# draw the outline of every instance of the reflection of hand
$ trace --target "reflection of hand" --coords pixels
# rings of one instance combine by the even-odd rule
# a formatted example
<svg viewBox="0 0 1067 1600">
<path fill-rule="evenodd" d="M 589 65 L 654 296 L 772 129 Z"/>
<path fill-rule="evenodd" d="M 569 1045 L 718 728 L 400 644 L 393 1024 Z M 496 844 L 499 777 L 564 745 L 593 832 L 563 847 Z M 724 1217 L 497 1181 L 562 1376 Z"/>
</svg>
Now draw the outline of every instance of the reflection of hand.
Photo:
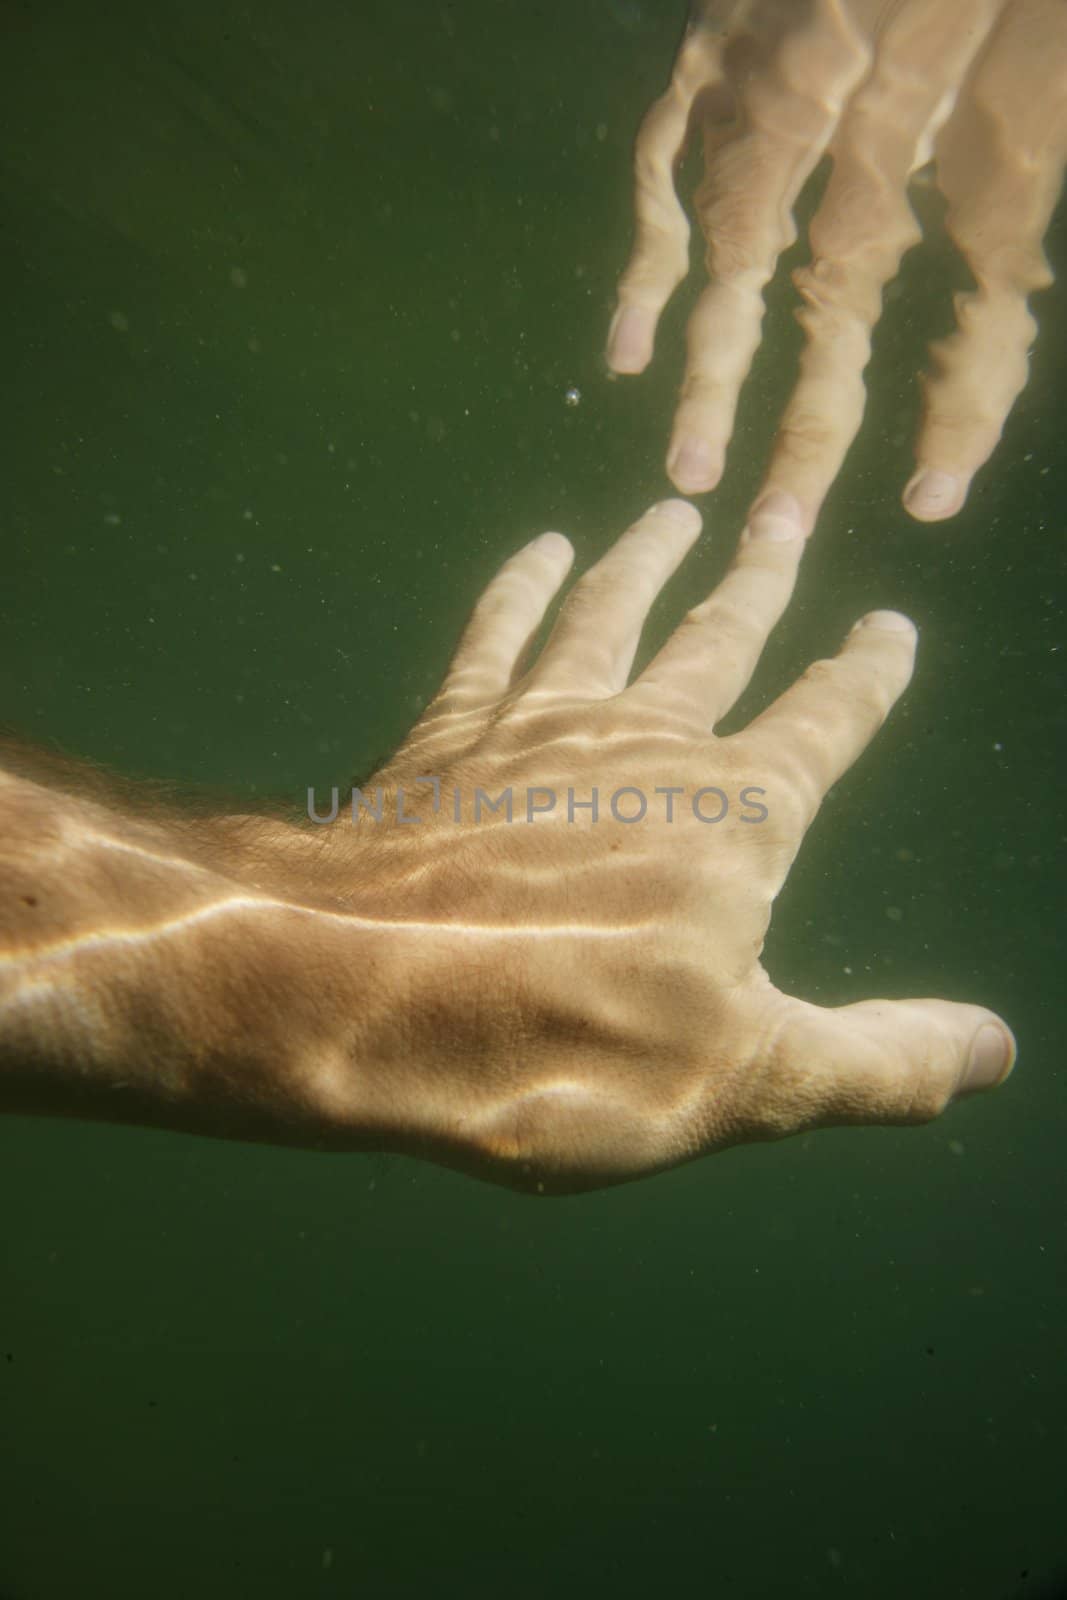
<svg viewBox="0 0 1067 1600">
<path fill-rule="evenodd" d="M 806 340 L 798 381 L 781 424 L 759 499 L 775 488 L 796 496 L 808 531 L 863 418 L 865 368 L 884 287 L 920 234 L 906 196 L 907 179 L 933 155 L 948 228 L 977 285 L 956 298 L 957 332 L 935 345 L 906 507 L 920 520 L 939 520 L 959 511 L 976 470 L 989 458 L 1027 375 L 1027 352 L 1035 331 L 1026 296 L 1051 281 L 1041 244 L 1059 193 L 1067 142 L 1067 8 L 1061 0 L 882 0 L 702 0 L 681 48 L 668 90 L 648 111 L 636 147 L 636 239 L 609 339 L 608 362 L 619 373 L 645 369 L 661 309 L 688 270 L 688 223 L 674 190 L 673 170 L 692 120 L 703 125 L 706 174 L 693 203 L 706 239 L 710 281 L 689 321 L 687 369 L 668 454 L 668 474 L 684 493 L 708 491 L 720 480 L 740 389 L 759 343 L 765 286 L 795 234 L 792 211 L 800 191 L 824 152 L 833 156 L 833 174 L 810 227 L 811 264 L 795 273 Z"/>
<path fill-rule="evenodd" d="M 778 993 L 759 964 L 772 905 L 823 796 L 865 747 L 911 676 L 915 631 L 896 613 L 873 613 L 856 627 L 835 659 L 819 663 L 742 733 L 719 740 L 711 733 L 745 686 L 792 589 L 803 539 L 774 516 L 753 524 L 723 584 L 687 618 L 635 683 L 626 685 L 646 611 L 700 530 L 694 508 L 676 500 L 653 509 L 572 590 L 546 646 L 528 671 L 521 660 L 572 560 L 560 534 L 542 535 L 507 563 L 480 601 L 441 691 L 396 756 L 359 792 L 382 813 L 312 828 L 245 818 L 180 824 L 119 813 L 0 774 L 0 1095 L 7 1107 L 121 1118 L 270 1141 L 411 1152 L 528 1191 L 567 1192 L 622 1181 L 738 1143 L 835 1123 L 919 1122 L 937 1114 L 954 1095 L 1001 1081 L 1011 1066 L 1011 1036 L 988 1010 L 931 999 L 861 1002 L 830 1011 Z M 504 805 L 474 820 L 478 793 Z"/>
</svg>

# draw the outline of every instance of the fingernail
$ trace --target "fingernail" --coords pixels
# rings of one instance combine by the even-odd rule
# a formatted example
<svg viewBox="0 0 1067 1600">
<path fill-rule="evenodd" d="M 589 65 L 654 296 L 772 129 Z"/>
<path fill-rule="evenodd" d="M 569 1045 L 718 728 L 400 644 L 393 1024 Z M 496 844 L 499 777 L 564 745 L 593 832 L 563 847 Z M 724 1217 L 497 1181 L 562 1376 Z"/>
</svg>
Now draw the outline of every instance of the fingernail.
<svg viewBox="0 0 1067 1600">
<path fill-rule="evenodd" d="M 651 512 L 668 519 L 687 529 L 696 529 L 702 525 L 702 518 L 697 508 L 685 500 L 678 498 L 671 498 L 656 504 L 650 508 Z"/>
<path fill-rule="evenodd" d="M 913 514 L 920 517 L 935 517 L 946 514 L 956 509 L 960 488 L 960 479 L 956 476 L 936 469 L 922 469 L 906 487 L 903 499 L 906 508 Z"/>
<path fill-rule="evenodd" d="M 801 537 L 803 533 L 801 508 L 796 498 L 779 489 L 769 493 L 752 512 L 742 536 L 745 540 L 756 541 L 782 542 Z"/>
<path fill-rule="evenodd" d="M 609 366 L 618 373 L 639 373 L 647 365 L 652 353 L 655 318 L 652 311 L 633 305 L 620 307 L 615 316 L 609 333 L 607 359 Z"/>
<path fill-rule="evenodd" d="M 671 454 L 668 464 L 669 476 L 683 491 L 693 493 L 708 490 L 715 486 L 718 477 L 717 466 L 710 447 L 704 440 L 693 437 L 683 437 Z"/>
<path fill-rule="evenodd" d="M 538 550 L 546 554 L 555 554 L 573 556 L 573 549 L 568 539 L 562 533 L 555 531 L 548 531 L 541 534 L 531 541 L 528 548 Z"/>
<path fill-rule="evenodd" d="M 999 1024 L 987 1023 L 979 1029 L 972 1044 L 961 1092 L 971 1092 L 993 1087 L 1004 1079 L 1014 1063 L 1015 1055 L 1014 1041 L 1006 1029 Z"/>
<path fill-rule="evenodd" d="M 886 631 L 915 633 L 917 631 L 912 621 L 903 614 L 889 610 L 878 610 L 868 614 L 856 624 L 857 628 L 875 627 Z"/>
</svg>

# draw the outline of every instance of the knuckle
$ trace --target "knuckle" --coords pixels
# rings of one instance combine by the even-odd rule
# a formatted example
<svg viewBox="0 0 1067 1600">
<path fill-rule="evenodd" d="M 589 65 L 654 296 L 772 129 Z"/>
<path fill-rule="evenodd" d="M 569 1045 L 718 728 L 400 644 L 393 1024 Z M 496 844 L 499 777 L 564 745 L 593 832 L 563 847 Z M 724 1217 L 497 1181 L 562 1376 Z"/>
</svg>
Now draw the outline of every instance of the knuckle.
<svg viewBox="0 0 1067 1600">
<path fill-rule="evenodd" d="M 720 156 L 717 171 L 703 180 L 694 193 L 694 208 L 707 242 L 707 265 L 715 277 L 727 281 L 742 280 L 758 274 L 761 280 L 768 274 L 777 258 L 795 242 L 797 235 L 795 224 L 789 214 L 769 213 L 753 201 L 754 177 L 747 160 L 731 159 L 733 152 L 727 151 Z"/>
<path fill-rule="evenodd" d="M 776 441 L 776 450 L 779 456 L 806 465 L 836 456 L 841 444 L 842 431 L 826 412 L 803 407 L 793 408 Z"/>
<path fill-rule="evenodd" d="M 763 639 L 763 621 L 754 609 L 737 599 L 714 598 L 688 613 L 682 625 L 687 628 L 698 627 L 714 638 L 716 653 L 729 654 L 731 649 L 744 655 L 755 641 Z"/>
</svg>

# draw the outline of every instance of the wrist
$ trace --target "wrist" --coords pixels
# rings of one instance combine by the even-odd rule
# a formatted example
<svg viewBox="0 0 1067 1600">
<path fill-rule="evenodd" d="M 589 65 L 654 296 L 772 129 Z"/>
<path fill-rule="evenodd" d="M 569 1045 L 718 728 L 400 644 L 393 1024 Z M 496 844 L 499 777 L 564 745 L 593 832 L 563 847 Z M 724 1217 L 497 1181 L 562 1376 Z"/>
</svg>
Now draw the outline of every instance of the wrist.
<svg viewBox="0 0 1067 1600">
<path fill-rule="evenodd" d="M 395 1053 L 402 939 L 387 933 L 360 863 L 350 862 L 367 914 L 325 909 L 341 887 L 323 868 L 322 841 L 267 818 L 184 819 L 137 816 L 0 772 L 0 1110 L 124 1121 L 281 1143 L 376 1145 L 386 1132 L 372 1113 L 369 1088 L 377 1062 Z M 282 877 L 298 881 L 311 860 L 304 901 L 277 892 Z"/>
</svg>

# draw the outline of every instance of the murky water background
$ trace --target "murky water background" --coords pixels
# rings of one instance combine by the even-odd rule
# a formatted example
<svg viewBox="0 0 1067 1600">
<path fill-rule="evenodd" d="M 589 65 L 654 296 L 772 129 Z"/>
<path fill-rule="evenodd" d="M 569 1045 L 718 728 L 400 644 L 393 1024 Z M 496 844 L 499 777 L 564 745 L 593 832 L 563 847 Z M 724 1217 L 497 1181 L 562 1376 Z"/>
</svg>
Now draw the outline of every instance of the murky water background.
<svg viewBox="0 0 1067 1600">
<path fill-rule="evenodd" d="M 134 1131 L 10 1120 L 0 1127 L 0 1590 L 10 1600 L 352 1595 L 670 1593 L 997 1597 L 1038 1591 L 1065 1553 L 1062 1515 L 1064 1256 L 1062 889 L 1065 616 L 1064 295 L 1045 296 L 1033 381 L 964 516 L 942 530 L 917 527 L 900 511 L 924 340 L 946 326 L 953 269 L 911 259 L 878 339 L 868 427 L 836 489 L 748 708 L 760 703 L 874 605 L 904 608 L 924 630 L 915 685 L 870 754 L 829 800 L 780 904 L 767 959 L 777 981 L 819 1000 L 930 993 L 989 1003 L 1015 1026 L 1021 1059 L 1009 1087 L 920 1130 L 845 1130 L 727 1155 L 641 1185 L 546 1206 L 400 1160 L 318 1158 Z M 641 112 L 668 74 L 682 8 L 459 0 L 452 4 L 60 4 L 0 9 L 5 506 L 0 570 L 2 715 L 20 729 L 122 769 L 289 797 L 371 763 L 398 741 L 438 679 L 460 620 L 498 561 L 537 530 L 561 526 L 589 561 L 666 485 L 660 464 L 680 361 L 684 301 L 669 315 L 655 372 L 638 383 L 609 383 L 600 353 L 629 231 L 629 143 Z M 707 537 L 654 613 L 653 641 L 722 571 L 783 403 L 798 337 L 780 284 L 723 490 L 710 502 Z M 1067 270 L 1062 215 L 1051 254 Z"/>
</svg>

